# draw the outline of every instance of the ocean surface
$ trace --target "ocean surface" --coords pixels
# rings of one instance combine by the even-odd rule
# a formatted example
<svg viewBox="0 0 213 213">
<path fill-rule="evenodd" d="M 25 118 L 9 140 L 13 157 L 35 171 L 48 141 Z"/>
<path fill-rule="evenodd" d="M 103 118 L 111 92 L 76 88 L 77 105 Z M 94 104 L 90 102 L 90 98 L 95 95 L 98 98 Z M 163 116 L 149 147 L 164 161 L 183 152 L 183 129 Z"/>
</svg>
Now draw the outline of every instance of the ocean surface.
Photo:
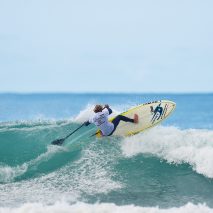
<svg viewBox="0 0 213 213">
<path fill-rule="evenodd" d="M 202 212 L 213 212 L 213 94 L 0 94 L 0 212 L 105 212 Z M 93 105 L 97 103 L 108 103 L 116 114 L 138 104 L 162 99 L 166 99 L 176 102 L 177 106 L 173 114 L 160 125 L 137 135 L 128 138 L 110 137 L 98 139 L 89 136 L 94 133 L 96 128 L 92 125 L 82 128 L 68 139 L 63 146 L 51 146 L 51 141 L 66 136 L 92 115 Z"/>
</svg>

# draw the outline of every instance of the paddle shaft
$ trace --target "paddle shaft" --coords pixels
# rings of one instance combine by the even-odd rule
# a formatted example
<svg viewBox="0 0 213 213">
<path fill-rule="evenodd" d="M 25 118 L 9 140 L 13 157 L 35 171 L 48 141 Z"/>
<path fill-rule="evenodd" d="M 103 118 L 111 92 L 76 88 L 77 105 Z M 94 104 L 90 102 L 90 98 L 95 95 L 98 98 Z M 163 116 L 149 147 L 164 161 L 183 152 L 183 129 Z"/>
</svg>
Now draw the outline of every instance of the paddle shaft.
<svg viewBox="0 0 213 213">
<path fill-rule="evenodd" d="M 65 140 L 77 131 L 84 126 L 84 123 L 76 129 L 64 138 L 64 140 Z"/>
<path fill-rule="evenodd" d="M 76 129 L 68 135 L 66 137 L 52 141 L 52 143 L 50 144 L 57 145 L 62 145 L 66 139 L 76 132 L 77 131 L 82 127 L 84 126 L 84 123 Z"/>
</svg>

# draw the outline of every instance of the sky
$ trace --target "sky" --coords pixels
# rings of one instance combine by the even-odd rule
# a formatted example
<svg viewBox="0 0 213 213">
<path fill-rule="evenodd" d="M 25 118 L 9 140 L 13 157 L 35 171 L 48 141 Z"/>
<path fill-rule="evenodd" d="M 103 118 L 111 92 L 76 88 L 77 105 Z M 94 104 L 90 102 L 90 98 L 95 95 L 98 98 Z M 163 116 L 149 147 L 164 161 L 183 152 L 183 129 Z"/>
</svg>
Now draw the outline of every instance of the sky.
<svg viewBox="0 0 213 213">
<path fill-rule="evenodd" d="M 23 93 L 40 92 L 132 92 L 144 93 L 151 92 L 157 93 L 164 92 L 178 93 L 205 92 L 213 92 L 213 0 L 207 0 L 121 0 L 76 0 L 0 0 L 0 92 L 19 92 Z"/>
</svg>

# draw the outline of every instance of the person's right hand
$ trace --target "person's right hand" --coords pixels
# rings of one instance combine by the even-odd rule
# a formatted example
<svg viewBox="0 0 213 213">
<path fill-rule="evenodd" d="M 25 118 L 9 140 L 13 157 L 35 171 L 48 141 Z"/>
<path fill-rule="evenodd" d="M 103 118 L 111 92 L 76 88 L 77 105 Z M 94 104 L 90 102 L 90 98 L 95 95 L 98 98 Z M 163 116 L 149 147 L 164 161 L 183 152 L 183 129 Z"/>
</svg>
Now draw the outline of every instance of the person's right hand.
<svg viewBox="0 0 213 213">
<path fill-rule="evenodd" d="M 85 121 L 83 124 L 86 126 L 88 126 L 90 124 L 89 121 Z"/>
</svg>

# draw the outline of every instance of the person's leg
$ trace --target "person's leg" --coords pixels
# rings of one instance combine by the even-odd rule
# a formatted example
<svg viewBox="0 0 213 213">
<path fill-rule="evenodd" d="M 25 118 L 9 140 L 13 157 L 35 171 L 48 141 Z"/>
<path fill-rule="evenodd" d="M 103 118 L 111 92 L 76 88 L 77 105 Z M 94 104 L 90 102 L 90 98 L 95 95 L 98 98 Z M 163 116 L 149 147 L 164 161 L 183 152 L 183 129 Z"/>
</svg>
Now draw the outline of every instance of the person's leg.
<svg viewBox="0 0 213 213">
<path fill-rule="evenodd" d="M 114 129 L 110 135 L 112 135 L 116 129 L 119 124 L 121 120 L 125 122 L 137 123 L 138 119 L 138 116 L 136 120 L 135 119 L 131 119 L 127 117 L 122 115 L 119 115 L 115 117 L 115 120 L 114 118 L 112 122 L 114 125 Z"/>
<path fill-rule="evenodd" d="M 122 115 L 119 115 L 111 122 L 117 127 L 119 123 L 121 120 L 126 122 L 130 122 L 134 123 L 134 119 L 131 119 L 127 117 Z"/>
</svg>

